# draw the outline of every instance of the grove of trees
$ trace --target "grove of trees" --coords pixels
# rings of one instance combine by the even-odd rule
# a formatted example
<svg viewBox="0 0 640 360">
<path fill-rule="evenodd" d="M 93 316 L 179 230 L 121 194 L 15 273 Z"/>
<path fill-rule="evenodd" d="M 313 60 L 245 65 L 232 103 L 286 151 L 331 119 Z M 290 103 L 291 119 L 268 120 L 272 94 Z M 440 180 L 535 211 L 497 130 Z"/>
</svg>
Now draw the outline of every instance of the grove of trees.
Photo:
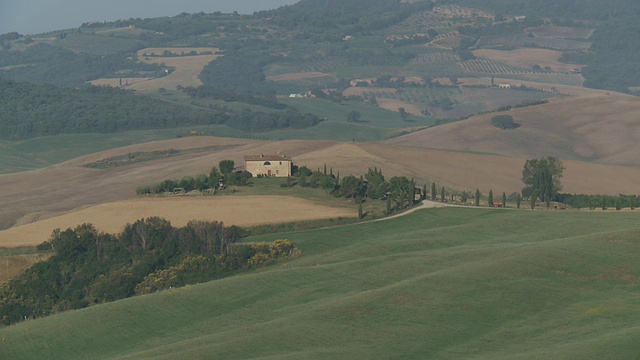
<svg viewBox="0 0 640 360">
<path fill-rule="evenodd" d="M 522 190 L 522 195 L 526 197 L 536 197 L 544 202 L 551 201 L 558 192 L 562 190 L 561 179 L 565 168 L 563 163 L 557 158 L 551 156 L 546 158 L 526 160 L 522 173 L 522 180 L 525 186 Z"/>
<path fill-rule="evenodd" d="M 128 224 L 120 234 L 107 234 L 99 232 L 90 224 L 84 224 L 72 229 L 54 231 L 50 239 L 38 247 L 42 249 L 52 249 L 54 253 L 48 260 L 37 263 L 12 280 L 0 286 L 0 320 L 7 325 L 20 321 L 45 316 L 67 310 L 83 308 L 88 306 L 161 290 L 216 279 L 237 271 L 263 265 L 272 261 L 296 255 L 298 252 L 293 244 L 287 240 L 277 240 L 273 243 L 236 244 L 243 235 L 243 230 L 235 226 L 227 227 L 219 222 L 192 221 L 178 229 L 162 218 L 153 217 Z"/>
</svg>

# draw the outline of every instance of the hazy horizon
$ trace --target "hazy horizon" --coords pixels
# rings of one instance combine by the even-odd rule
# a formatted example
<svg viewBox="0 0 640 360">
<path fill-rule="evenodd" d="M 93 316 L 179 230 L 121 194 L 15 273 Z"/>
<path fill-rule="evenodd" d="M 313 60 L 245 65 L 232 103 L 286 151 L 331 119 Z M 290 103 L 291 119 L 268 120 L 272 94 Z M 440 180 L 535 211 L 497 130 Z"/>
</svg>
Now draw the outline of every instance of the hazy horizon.
<svg viewBox="0 0 640 360">
<path fill-rule="evenodd" d="M 138 0 L 134 1 L 116 0 L 109 1 L 73 0 L 0 0 L 0 34 L 11 32 L 17 32 L 23 34 L 34 34 L 52 31 L 79 27 L 82 23 L 96 21 L 110 21 L 127 18 L 144 18 L 166 16 L 174 16 L 184 12 L 191 13 L 203 12 L 208 13 L 217 11 L 228 12 L 252 13 L 256 11 L 271 9 L 281 6 L 298 2 L 300 0 L 238 0 L 231 2 L 227 0 L 185 0 L 180 2 L 164 0 Z"/>
</svg>

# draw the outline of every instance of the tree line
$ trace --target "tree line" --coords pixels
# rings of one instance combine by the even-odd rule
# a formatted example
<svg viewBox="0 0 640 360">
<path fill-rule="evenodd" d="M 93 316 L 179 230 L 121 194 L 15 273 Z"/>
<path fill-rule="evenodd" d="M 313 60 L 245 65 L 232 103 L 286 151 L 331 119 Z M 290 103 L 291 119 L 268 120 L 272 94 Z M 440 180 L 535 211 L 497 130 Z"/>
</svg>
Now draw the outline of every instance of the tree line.
<svg viewBox="0 0 640 360">
<path fill-rule="evenodd" d="M 0 137 L 6 139 L 19 139 L 68 133 L 86 133 L 91 132 L 108 133 L 128 130 L 168 128 L 195 125 L 222 124 L 228 120 L 227 114 L 194 109 L 185 106 L 172 104 L 164 101 L 148 97 L 136 96 L 131 92 L 108 87 L 89 87 L 76 89 L 16 82 L 8 80 L 0 79 L 0 97 L 4 101 L 0 102 L 0 126 L 3 130 Z"/>
<path fill-rule="evenodd" d="M 20 51 L 8 50 L 0 51 L 0 68 L 8 67 L 0 70 L 0 77 L 22 82 L 54 84 L 60 86 L 84 86 L 86 82 L 100 78 L 116 78 L 120 76 L 119 71 L 128 71 L 130 76 L 164 76 L 166 70 L 170 70 L 170 68 L 158 65 L 134 61 L 131 56 L 138 50 L 144 48 L 142 44 L 134 46 L 130 49 L 105 55 L 97 55 L 77 52 L 47 44 L 37 44 Z"/>
<path fill-rule="evenodd" d="M 249 133 L 262 132 L 286 128 L 304 128 L 314 126 L 320 123 L 322 119 L 312 114 L 303 114 L 293 111 L 267 113 L 254 111 L 226 112 L 193 108 L 143 96 L 136 96 L 129 91 L 108 87 L 85 87 L 77 89 L 57 87 L 53 85 L 42 85 L 23 83 L 0 79 L 0 125 L 3 130 L 0 134 L 0 138 L 12 140 L 69 133 L 110 133 L 131 130 L 172 128 L 196 125 L 226 125 Z"/>
<path fill-rule="evenodd" d="M 48 241 L 40 245 L 38 249 L 51 249 L 54 253 L 48 260 L 37 263 L 12 280 L 0 286 L 0 318 L 5 325 L 56 313 L 170 288 L 217 279 L 239 270 L 254 268 L 277 260 L 300 255 L 295 246 L 289 240 L 277 240 L 273 243 L 240 244 L 236 242 L 244 236 L 243 230 L 234 226 L 227 227 L 219 222 L 192 221 L 183 227 L 174 227 L 165 219 L 154 217 L 127 224 L 120 234 L 106 234 L 98 231 L 90 224 L 84 224 L 73 229 L 55 230 Z"/>
<path fill-rule="evenodd" d="M 196 190 L 200 191 L 213 190 L 228 186 L 244 186 L 249 185 L 252 174 L 247 171 L 235 172 L 235 161 L 226 159 L 219 162 L 218 167 L 213 167 L 208 175 L 201 174 L 194 177 L 190 176 L 186 176 L 179 180 L 169 179 L 164 180 L 151 185 L 142 185 L 137 187 L 136 192 L 139 195 L 171 193 L 178 189 L 185 192 Z"/>
<path fill-rule="evenodd" d="M 294 175 L 294 179 L 288 179 L 287 186 L 298 186 L 324 189 L 327 193 L 335 196 L 353 199 L 359 206 L 359 216 L 363 217 L 361 204 L 368 200 L 379 200 L 386 201 L 386 211 L 387 215 L 414 205 L 417 191 L 415 180 L 400 176 L 395 176 L 386 181 L 381 169 L 369 168 L 367 173 L 358 177 L 350 175 L 341 178 L 339 172 L 334 174 L 332 167 L 327 171 L 326 164 L 322 170 L 313 171 L 305 166 L 298 168 Z"/>
</svg>

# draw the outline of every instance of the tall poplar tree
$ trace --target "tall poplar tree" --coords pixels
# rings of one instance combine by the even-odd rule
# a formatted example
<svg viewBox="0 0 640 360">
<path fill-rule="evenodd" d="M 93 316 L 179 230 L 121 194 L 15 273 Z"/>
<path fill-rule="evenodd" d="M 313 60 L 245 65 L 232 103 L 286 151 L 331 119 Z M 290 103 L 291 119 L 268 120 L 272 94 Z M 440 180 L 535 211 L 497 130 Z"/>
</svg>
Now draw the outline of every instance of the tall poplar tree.
<svg viewBox="0 0 640 360">
<path fill-rule="evenodd" d="M 436 200 L 437 193 L 436 192 L 436 186 L 435 182 L 432 183 L 431 192 L 431 200 L 434 201 Z"/>
<path fill-rule="evenodd" d="M 531 194 L 535 191 L 542 202 L 550 201 L 562 188 L 560 180 L 563 176 L 564 164 L 558 158 L 552 157 L 526 160 L 522 173 L 522 180 L 525 186 L 522 191 L 524 196 Z"/>
</svg>

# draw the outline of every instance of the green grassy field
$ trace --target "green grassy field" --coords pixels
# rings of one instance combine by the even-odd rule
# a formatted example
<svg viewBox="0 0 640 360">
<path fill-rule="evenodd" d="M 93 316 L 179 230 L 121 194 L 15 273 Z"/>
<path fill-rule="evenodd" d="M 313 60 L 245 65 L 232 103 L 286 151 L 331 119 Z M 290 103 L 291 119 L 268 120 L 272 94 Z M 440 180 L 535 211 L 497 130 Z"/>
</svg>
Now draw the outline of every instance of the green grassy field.
<svg viewBox="0 0 640 360">
<path fill-rule="evenodd" d="M 303 99 L 282 99 L 281 102 L 296 107 L 300 112 L 304 113 L 308 112 L 327 119 L 333 121 L 347 122 L 347 114 L 353 111 L 357 111 L 362 115 L 360 121 L 356 124 L 385 129 L 395 129 L 408 127 L 433 125 L 436 121 L 430 118 L 409 116 L 409 121 L 403 122 L 398 112 L 386 110 L 375 106 L 354 102 L 335 103 L 329 100 L 315 99 Z"/>
<path fill-rule="evenodd" d="M 403 128 L 410 128 L 434 124 L 433 119 L 410 117 L 409 122 L 403 122 L 397 113 L 371 106 L 349 103 L 343 105 L 324 100 L 306 99 L 287 99 L 282 102 L 295 106 L 302 112 L 310 112 L 330 120 L 311 128 L 303 129 L 290 129 L 276 130 L 268 133 L 250 134 L 223 125 L 203 126 L 193 126 L 185 128 L 131 131 L 107 134 L 67 134 L 16 141 L 0 140 L 0 174 L 12 173 L 45 167 L 88 154 L 134 144 L 175 138 L 178 134 L 193 130 L 201 131 L 209 135 L 225 137 L 248 138 L 271 140 L 304 139 L 308 140 L 369 141 L 383 140 L 398 135 Z M 346 114 L 351 111 L 358 111 L 363 115 L 360 123 L 347 123 Z M 223 103 L 231 107 L 254 108 L 255 111 L 265 111 L 263 107 L 232 103 Z M 187 101 L 179 97 L 177 101 Z"/>
<path fill-rule="evenodd" d="M 45 167 L 81 156 L 97 152 L 140 143 L 163 140 L 174 139 L 179 134 L 191 130 L 202 131 L 212 135 L 226 137 L 243 137 L 243 132 L 224 126 L 194 126 L 188 128 L 130 131 L 118 133 L 100 134 L 95 133 L 83 134 L 68 134 L 36 138 L 18 141 L 12 141 L 0 140 L 0 174 L 12 173 Z"/>
<path fill-rule="evenodd" d="M 0 358 L 15 359 L 159 358 L 274 359 L 465 359 L 635 359 L 640 350 L 640 328 L 637 254 L 640 230 L 637 213 L 544 212 L 449 208 L 420 211 L 405 217 L 387 221 L 253 238 L 249 241 L 289 238 L 305 253 L 301 258 L 264 269 L 208 283 L 120 301 L 0 329 Z"/>
</svg>

